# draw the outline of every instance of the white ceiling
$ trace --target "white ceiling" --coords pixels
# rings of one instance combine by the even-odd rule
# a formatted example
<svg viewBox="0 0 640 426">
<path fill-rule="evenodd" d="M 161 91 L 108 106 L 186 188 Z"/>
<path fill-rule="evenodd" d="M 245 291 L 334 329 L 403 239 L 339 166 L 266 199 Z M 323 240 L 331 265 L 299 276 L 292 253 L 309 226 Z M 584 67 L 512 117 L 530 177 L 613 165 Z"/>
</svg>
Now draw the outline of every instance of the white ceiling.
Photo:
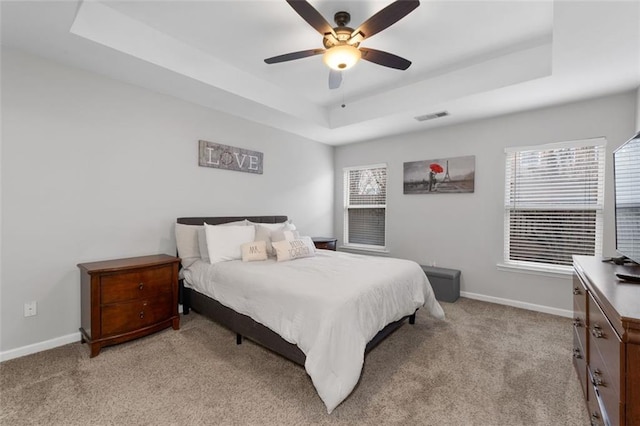
<svg viewBox="0 0 640 426">
<path fill-rule="evenodd" d="M 238 1 L 2 1 L 2 44 L 207 106 L 328 144 L 344 144 L 625 91 L 640 87 L 640 1 L 584 1 L 563 0 L 519 1 L 422 1 L 419 7 L 395 25 L 364 41 L 361 45 L 394 53 L 414 62 L 407 71 L 394 70 L 363 61 L 345 73 L 341 89 L 328 90 L 328 69 L 322 62 L 322 55 L 268 66 L 262 59 L 289 52 L 322 47 L 322 37 L 283 0 Z M 391 1 L 331 1 L 315 0 L 309 2 L 332 24 L 335 11 L 349 11 L 354 29 Z M 433 121 L 417 122 L 413 117 L 445 110 L 451 115 Z"/>
</svg>

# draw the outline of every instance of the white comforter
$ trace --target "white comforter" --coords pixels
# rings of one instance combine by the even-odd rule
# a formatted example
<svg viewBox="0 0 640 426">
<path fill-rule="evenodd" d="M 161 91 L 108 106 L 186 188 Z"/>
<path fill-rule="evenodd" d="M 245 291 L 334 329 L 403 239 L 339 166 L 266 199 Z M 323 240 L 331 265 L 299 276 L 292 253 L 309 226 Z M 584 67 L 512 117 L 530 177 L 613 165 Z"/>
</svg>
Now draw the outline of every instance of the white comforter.
<svg viewBox="0 0 640 426">
<path fill-rule="evenodd" d="M 284 262 L 277 262 L 273 259 L 255 262 L 230 261 L 212 265 L 198 260 L 184 272 L 187 285 L 211 297 L 273 330 L 289 342 L 297 345 L 306 355 L 305 367 L 329 413 L 349 395 L 357 383 L 363 366 L 365 346 L 385 325 L 412 313 L 424 304 L 432 316 L 444 319 L 444 314 L 421 267 L 412 261 L 318 250 L 316 256 Z"/>
</svg>

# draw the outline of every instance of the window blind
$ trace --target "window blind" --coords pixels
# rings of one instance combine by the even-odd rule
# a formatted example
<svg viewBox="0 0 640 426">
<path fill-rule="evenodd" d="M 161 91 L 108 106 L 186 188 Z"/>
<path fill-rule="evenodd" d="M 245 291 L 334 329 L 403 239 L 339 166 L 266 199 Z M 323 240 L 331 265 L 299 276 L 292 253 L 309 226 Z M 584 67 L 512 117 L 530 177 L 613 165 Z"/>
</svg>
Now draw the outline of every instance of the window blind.
<svg viewBox="0 0 640 426">
<path fill-rule="evenodd" d="M 522 148 L 510 148 L 506 150 L 505 185 L 505 263 L 546 265 L 554 267 L 572 266 L 572 255 L 598 255 L 602 253 L 602 243 L 604 196 L 605 139 L 596 139 Z"/>
<path fill-rule="evenodd" d="M 640 174 L 636 171 L 640 160 L 640 143 L 630 142 L 618 149 L 614 155 L 615 194 L 616 222 L 616 245 L 620 254 L 626 255 L 633 259 L 640 259 L 640 248 L 638 244 L 640 240 Z"/>
<path fill-rule="evenodd" d="M 346 245 L 354 245 L 367 246 L 373 248 L 381 248 L 385 247 L 386 223 L 386 201 L 387 169 L 386 165 L 376 165 L 351 168 L 345 169 L 345 219 L 344 240 Z"/>
</svg>

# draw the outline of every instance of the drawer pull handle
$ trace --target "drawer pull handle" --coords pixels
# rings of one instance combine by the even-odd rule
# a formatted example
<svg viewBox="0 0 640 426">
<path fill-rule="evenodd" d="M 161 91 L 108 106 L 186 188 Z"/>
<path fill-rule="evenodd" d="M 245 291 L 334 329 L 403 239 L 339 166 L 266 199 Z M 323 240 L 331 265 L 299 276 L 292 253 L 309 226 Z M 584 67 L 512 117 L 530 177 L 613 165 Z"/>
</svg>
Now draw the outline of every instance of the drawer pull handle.
<svg viewBox="0 0 640 426">
<path fill-rule="evenodd" d="M 590 421 L 591 426 L 599 426 L 603 423 L 600 422 L 600 417 L 597 412 L 593 412 L 591 416 Z"/>
<path fill-rule="evenodd" d="M 578 288 L 580 287 L 574 287 L 573 290 L 573 294 L 576 295 L 580 295 L 581 293 L 580 289 Z"/>
<path fill-rule="evenodd" d="M 604 334 L 601 327 L 600 326 L 596 324 L 597 325 L 594 325 L 591 331 L 591 334 L 596 338 L 603 338 L 604 336 Z"/>
<path fill-rule="evenodd" d="M 143 319 L 144 317 L 144 311 L 141 311 L 139 315 L 140 319 Z"/>
<path fill-rule="evenodd" d="M 573 357 L 577 359 L 582 359 L 582 356 L 580 352 L 579 348 L 574 348 L 573 351 Z"/>
<path fill-rule="evenodd" d="M 143 290 L 144 286 L 144 284 L 145 283 L 141 282 L 139 284 L 139 290 Z"/>
<path fill-rule="evenodd" d="M 601 376 L 601 372 L 597 369 L 593 372 L 593 376 L 592 383 L 594 386 L 599 386 L 606 387 L 605 383 Z"/>
<path fill-rule="evenodd" d="M 579 317 L 575 317 L 573 321 L 573 326 L 577 328 L 581 327 L 582 326 L 581 319 Z"/>
</svg>

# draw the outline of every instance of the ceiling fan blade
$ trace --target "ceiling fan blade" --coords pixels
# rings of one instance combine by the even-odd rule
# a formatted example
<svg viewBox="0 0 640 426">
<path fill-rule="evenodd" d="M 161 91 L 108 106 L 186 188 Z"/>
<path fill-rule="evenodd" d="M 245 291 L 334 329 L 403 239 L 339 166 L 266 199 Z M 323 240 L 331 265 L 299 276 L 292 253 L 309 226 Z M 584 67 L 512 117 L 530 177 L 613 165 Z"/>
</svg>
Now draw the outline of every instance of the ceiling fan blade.
<svg viewBox="0 0 640 426">
<path fill-rule="evenodd" d="M 340 87 L 342 80 L 342 72 L 340 71 L 335 70 L 331 69 L 329 75 L 329 89 L 336 89 Z"/>
<path fill-rule="evenodd" d="M 332 27 L 320 13 L 310 4 L 306 1 L 302 0 L 287 0 L 287 3 L 308 23 L 322 35 L 331 34 L 336 37 L 337 37 Z"/>
<path fill-rule="evenodd" d="M 383 51 L 368 48 L 360 47 L 360 50 L 362 54 L 362 59 L 384 66 L 396 69 L 402 70 L 406 70 L 411 65 L 411 61 L 390 53 Z"/>
<path fill-rule="evenodd" d="M 389 27 L 403 18 L 420 5 L 419 0 L 397 0 L 375 14 L 361 25 L 352 33 L 351 37 L 355 37 L 360 33 L 362 34 L 362 38 L 368 38 Z"/>
<path fill-rule="evenodd" d="M 326 49 L 311 49 L 307 50 L 295 52 L 293 52 L 286 54 L 280 55 L 265 59 L 265 63 L 271 64 L 289 61 L 299 59 L 316 55 L 324 53 Z"/>
</svg>

